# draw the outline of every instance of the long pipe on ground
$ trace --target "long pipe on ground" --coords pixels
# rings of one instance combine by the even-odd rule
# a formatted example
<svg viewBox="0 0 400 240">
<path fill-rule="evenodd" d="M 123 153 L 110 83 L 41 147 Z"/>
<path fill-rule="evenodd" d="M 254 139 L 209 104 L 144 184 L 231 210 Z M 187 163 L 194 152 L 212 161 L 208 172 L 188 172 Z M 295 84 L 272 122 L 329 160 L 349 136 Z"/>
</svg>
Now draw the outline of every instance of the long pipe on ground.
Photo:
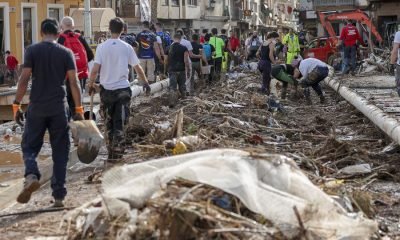
<svg viewBox="0 0 400 240">
<path fill-rule="evenodd" d="M 346 100 L 350 103 L 367 117 L 377 126 L 389 136 L 398 144 L 400 144 L 400 125 L 399 121 L 389 116 L 383 111 L 374 105 L 370 104 L 367 100 L 348 88 L 340 84 L 336 79 L 331 77 L 328 77 L 323 81 L 332 88 L 342 96 Z"/>
<path fill-rule="evenodd" d="M 151 89 L 151 94 L 156 93 L 168 88 L 169 84 L 169 79 L 164 79 L 164 80 L 154 83 L 150 85 Z M 132 87 L 131 85 L 132 94 L 132 98 L 145 95 L 145 93 L 142 86 L 134 85 Z M 93 118 L 96 122 L 96 119 L 99 119 L 98 113 L 99 113 L 100 106 L 99 105 L 95 105 L 93 111 L 95 117 Z M 85 116 L 89 116 L 89 111 L 87 111 L 86 113 L 85 111 Z M 96 102 L 95 100 L 95 103 L 99 104 L 99 100 L 98 97 Z"/>
</svg>

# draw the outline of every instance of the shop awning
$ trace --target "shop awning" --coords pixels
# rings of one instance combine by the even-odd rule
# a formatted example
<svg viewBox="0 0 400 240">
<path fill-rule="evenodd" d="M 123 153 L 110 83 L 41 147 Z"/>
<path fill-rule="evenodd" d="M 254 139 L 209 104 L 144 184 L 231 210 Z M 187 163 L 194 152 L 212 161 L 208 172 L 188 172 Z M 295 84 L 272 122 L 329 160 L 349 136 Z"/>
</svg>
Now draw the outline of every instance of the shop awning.
<svg viewBox="0 0 400 240">
<path fill-rule="evenodd" d="M 109 22 L 111 19 L 116 17 L 116 15 L 113 9 L 109 8 L 92 8 L 91 10 L 92 22 L 92 31 L 95 32 L 104 32 L 108 31 L 109 26 Z M 75 28 L 80 30 L 84 30 L 84 11 L 83 7 L 78 9 L 70 9 L 70 13 L 69 16 L 70 16 L 74 19 L 75 23 Z"/>
</svg>

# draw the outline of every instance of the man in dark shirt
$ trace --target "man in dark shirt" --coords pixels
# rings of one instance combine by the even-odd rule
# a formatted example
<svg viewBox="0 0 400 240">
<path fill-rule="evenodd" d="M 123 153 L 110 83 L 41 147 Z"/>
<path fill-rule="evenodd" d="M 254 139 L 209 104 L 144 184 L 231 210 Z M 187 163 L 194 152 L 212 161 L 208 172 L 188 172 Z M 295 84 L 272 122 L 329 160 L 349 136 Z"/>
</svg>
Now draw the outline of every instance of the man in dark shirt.
<svg viewBox="0 0 400 240">
<path fill-rule="evenodd" d="M 192 63 L 190 64 L 192 65 L 191 80 L 189 92 L 193 92 L 194 90 L 194 79 L 196 72 L 199 80 L 203 79 L 202 78 L 201 71 L 201 61 L 204 60 L 204 56 L 202 59 L 196 58 L 190 58 Z M 196 55 L 200 55 L 203 56 L 203 51 L 202 53 L 203 47 L 199 42 L 199 35 L 197 34 L 193 34 L 192 37 L 192 41 L 191 43 L 193 48 L 192 52 Z"/>
<path fill-rule="evenodd" d="M 169 51 L 168 60 L 169 80 L 170 82 L 169 89 L 175 92 L 179 87 L 179 91 L 182 98 L 185 98 L 186 94 L 186 79 L 190 77 L 190 68 L 189 64 L 190 62 L 188 49 L 184 46 L 180 44 L 181 38 L 182 40 L 182 35 L 177 32 L 174 36 L 174 41 L 171 46 Z"/>
<path fill-rule="evenodd" d="M 74 29 L 74 20 L 70 17 L 67 16 L 62 19 L 61 23 L 61 27 L 63 31 L 63 34 L 67 35 L 70 34 L 79 34 L 79 41 L 83 46 L 86 52 L 87 60 L 86 59 L 86 64 L 94 59 L 94 55 L 92 50 L 84 38 L 80 34 L 73 31 Z M 67 85 L 66 83 L 67 89 L 67 100 L 70 108 L 71 114 L 71 116 L 74 116 L 75 112 L 74 111 L 75 107 L 73 98 L 72 97 L 71 90 L 68 83 Z M 88 73 L 85 74 L 80 76 L 78 74 L 81 90 L 84 91 L 85 89 L 86 82 L 88 77 Z M 66 38 L 61 35 L 58 39 L 58 43 L 65 46 L 65 44 Z"/>
<path fill-rule="evenodd" d="M 30 93 L 30 99 L 21 146 L 25 168 L 25 180 L 23 189 L 17 198 L 18 203 L 26 203 L 30 200 L 31 194 L 40 187 L 39 180 L 41 176 L 38 167 L 36 159 L 42 146 L 46 129 L 49 133 L 52 150 L 53 168 L 53 176 L 51 180 L 52 195 L 55 200 L 54 207 L 62 207 L 64 198 L 67 192 L 65 186 L 66 173 L 69 156 L 70 145 L 68 121 L 68 106 L 66 100 L 65 78 L 68 77 L 72 95 L 75 103 L 75 120 L 83 120 L 83 108 L 81 104 L 81 92 L 77 77 L 76 67 L 74 57 L 70 50 L 56 43 L 58 32 L 58 24 L 56 20 L 52 19 L 45 19 L 41 24 L 41 35 L 43 39 L 40 43 L 32 45 L 26 50 L 23 68 L 18 86 L 15 100 L 13 106 L 14 117 L 17 122 L 21 119 L 23 114 L 20 103 L 26 92 L 30 78 L 32 76 L 32 85 Z"/>
</svg>

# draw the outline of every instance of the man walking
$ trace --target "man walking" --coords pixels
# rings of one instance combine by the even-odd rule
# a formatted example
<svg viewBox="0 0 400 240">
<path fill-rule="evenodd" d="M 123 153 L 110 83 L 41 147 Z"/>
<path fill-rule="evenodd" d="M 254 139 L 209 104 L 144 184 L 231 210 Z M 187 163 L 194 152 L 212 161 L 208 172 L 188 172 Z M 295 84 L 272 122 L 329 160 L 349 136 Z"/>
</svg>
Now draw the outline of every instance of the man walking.
<svg viewBox="0 0 400 240">
<path fill-rule="evenodd" d="M 342 29 L 340 37 L 339 45 L 343 44 L 344 48 L 344 68 L 342 74 L 346 74 L 349 70 L 353 75 L 355 70 L 356 65 L 356 61 L 357 41 L 358 41 L 362 44 L 363 44 L 363 40 L 359 34 L 358 29 L 353 25 L 351 20 L 347 20 L 347 25 Z"/>
<path fill-rule="evenodd" d="M 83 108 L 81 104 L 81 92 L 77 77 L 76 67 L 74 57 L 72 51 L 56 43 L 58 32 L 58 24 L 56 20 L 52 19 L 45 19 L 41 24 L 41 30 L 42 42 L 32 45 L 26 51 L 22 73 L 19 81 L 15 100 L 13 106 L 14 117 L 17 122 L 22 118 L 21 102 L 27 90 L 28 84 L 32 76 L 32 85 L 30 93 L 30 99 L 21 146 L 25 168 L 25 180 L 22 192 L 18 195 L 17 200 L 20 203 L 26 203 L 31 199 L 31 194 L 40 187 L 39 181 L 41 176 L 36 159 L 43 144 L 43 140 L 46 130 L 49 132 L 52 150 L 53 168 L 53 176 L 51 180 L 52 195 L 55 200 L 54 207 L 63 207 L 63 201 L 67 193 L 65 186 L 67 163 L 69 159 L 70 143 L 68 121 L 68 107 L 65 100 L 66 96 L 65 83 L 69 84 L 74 102 L 75 112 L 74 120 L 83 120 Z M 69 80 L 65 81 L 66 75 Z"/>
<path fill-rule="evenodd" d="M 240 40 L 236 37 L 236 33 L 233 31 L 231 31 L 231 35 L 229 39 L 229 47 L 231 60 L 234 60 L 234 66 L 238 65 L 238 60 L 237 51 L 239 50 L 240 46 Z"/>
<path fill-rule="evenodd" d="M 195 90 L 194 85 L 194 78 L 196 73 L 197 73 L 198 79 L 201 80 L 202 80 L 201 68 L 201 61 L 205 62 L 205 65 L 208 65 L 207 60 L 203 57 L 202 59 L 196 58 L 191 58 L 191 64 L 192 66 L 190 88 L 191 86 L 190 92 L 192 92 Z M 192 40 L 191 44 L 193 48 L 193 54 L 203 56 L 203 47 L 199 42 L 199 35 L 197 34 L 193 34 L 192 36 Z"/>
<path fill-rule="evenodd" d="M 157 38 L 158 36 L 158 42 L 160 46 L 161 55 L 164 62 L 162 63 L 159 62 L 157 57 L 155 57 L 156 70 L 156 74 L 160 76 L 160 80 L 166 78 L 166 74 L 165 67 L 164 67 L 166 59 L 165 58 L 168 54 L 169 48 L 172 42 L 170 35 L 163 31 L 162 24 L 160 23 L 156 23 L 155 25 L 156 33 L 155 31 Z"/>
<path fill-rule="evenodd" d="M 400 97 L 400 31 L 398 31 L 395 35 L 392 52 L 391 53 L 391 64 L 396 64 L 396 82 L 397 92 Z"/>
<path fill-rule="evenodd" d="M 88 62 L 93 60 L 94 56 L 93 52 L 89 46 L 84 38 L 78 33 L 74 32 L 74 21 L 71 17 L 67 16 L 62 19 L 61 24 L 61 28 L 63 32 L 58 39 L 58 43 L 70 49 L 74 54 L 76 64 L 77 68 L 78 78 L 80 82 L 80 86 L 82 91 L 84 91 L 86 83 L 88 76 Z M 68 83 L 67 86 L 67 100 L 70 107 L 71 115 L 73 117 L 75 107 L 70 88 Z"/>
<path fill-rule="evenodd" d="M 138 76 L 138 79 L 144 82 L 144 89 L 149 95 L 150 91 L 150 87 L 139 60 L 133 50 L 132 46 L 121 40 L 120 36 L 123 30 L 124 23 L 121 18 L 113 18 L 108 25 L 111 32 L 111 38 L 98 46 L 97 49 L 93 68 L 91 72 L 89 86 L 89 94 L 95 93 L 95 81 L 98 74 L 100 74 L 100 97 L 101 103 L 104 108 L 106 131 L 108 154 L 108 161 L 121 159 L 125 149 L 125 136 L 124 131 L 130 115 L 130 103 L 132 94 L 128 78 L 129 70 L 127 65 L 132 65 Z"/>
<path fill-rule="evenodd" d="M 18 77 L 17 74 L 17 68 L 19 63 L 15 56 L 12 55 L 10 51 L 6 51 L 5 54 L 6 58 L 7 72 L 7 76 L 13 83 L 17 84 Z"/>
<path fill-rule="evenodd" d="M 168 59 L 169 59 L 168 64 L 168 68 L 170 80 L 170 84 L 169 88 L 173 95 L 178 89 L 182 98 L 186 98 L 186 79 L 190 78 L 190 65 L 189 52 L 187 48 L 181 44 L 182 36 L 179 32 L 174 35 L 174 41 L 170 48 Z M 170 105 L 174 105 L 176 103 L 170 103 Z"/>
<path fill-rule="evenodd" d="M 294 58 L 300 54 L 300 45 L 298 36 L 294 33 L 293 29 L 290 29 L 288 34 L 285 35 L 283 39 L 282 43 L 287 46 L 287 53 L 286 62 L 287 64 L 291 64 Z"/>
<path fill-rule="evenodd" d="M 191 83 L 192 70 L 191 63 L 191 59 L 195 59 L 193 58 L 199 59 L 203 56 L 199 55 L 197 55 L 193 53 L 193 47 L 190 41 L 186 39 L 184 33 L 182 29 L 180 29 L 176 31 L 176 32 L 181 35 L 181 39 L 180 44 L 186 47 L 188 51 L 189 57 L 189 74 L 187 75 L 188 77 L 186 80 L 186 87 L 187 93 L 185 94 L 189 95 L 192 88 Z"/>
<path fill-rule="evenodd" d="M 139 45 L 138 50 L 138 55 L 142 69 L 145 71 L 147 78 L 150 82 L 155 82 L 155 64 L 154 57 L 158 57 L 157 58 L 160 64 L 164 64 L 163 60 L 161 55 L 160 46 L 157 42 L 157 37 L 150 29 L 150 25 L 148 21 L 144 21 L 142 24 L 143 29 L 144 30 L 137 35 L 137 41 Z"/>
<path fill-rule="evenodd" d="M 224 49 L 225 45 L 224 41 L 220 38 L 218 36 L 218 30 L 215 28 L 214 28 L 210 31 L 212 32 L 212 36 L 209 41 L 210 44 L 215 48 L 214 67 L 214 73 L 211 73 L 216 77 L 213 79 L 219 80 L 220 78 L 222 68 L 223 54 Z"/>
</svg>

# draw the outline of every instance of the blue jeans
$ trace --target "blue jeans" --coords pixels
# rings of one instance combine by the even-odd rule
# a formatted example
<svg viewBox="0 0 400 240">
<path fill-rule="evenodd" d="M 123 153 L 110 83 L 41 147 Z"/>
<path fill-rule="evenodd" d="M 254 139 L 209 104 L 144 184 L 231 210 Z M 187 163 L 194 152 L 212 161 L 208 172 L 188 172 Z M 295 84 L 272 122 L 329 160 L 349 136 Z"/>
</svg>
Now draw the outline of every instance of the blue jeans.
<svg viewBox="0 0 400 240">
<path fill-rule="evenodd" d="M 30 174 L 36 175 L 39 180 L 41 176 L 36 159 L 42 147 L 45 133 L 47 129 L 50 137 L 50 142 L 52 150 L 53 168 L 53 175 L 51 181 L 52 194 L 55 199 L 64 199 L 67 193 L 65 186 L 67 163 L 69 159 L 70 143 L 69 135 L 68 116 L 69 112 L 68 107 L 61 103 L 57 104 L 40 104 L 31 103 L 28 108 L 26 118 L 24 133 L 23 133 L 21 145 L 25 167 L 25 177 Z"/>
<path fill-rule="evenodd" d="M 354 71 L 356 67 L 356 49 L 357 51 L 356 45 L 352 45 L 354 46 L 345 46 L 344 49 L 344 68 L 343 73 L 347 73 L 349 70 Z"/>
</svg>

